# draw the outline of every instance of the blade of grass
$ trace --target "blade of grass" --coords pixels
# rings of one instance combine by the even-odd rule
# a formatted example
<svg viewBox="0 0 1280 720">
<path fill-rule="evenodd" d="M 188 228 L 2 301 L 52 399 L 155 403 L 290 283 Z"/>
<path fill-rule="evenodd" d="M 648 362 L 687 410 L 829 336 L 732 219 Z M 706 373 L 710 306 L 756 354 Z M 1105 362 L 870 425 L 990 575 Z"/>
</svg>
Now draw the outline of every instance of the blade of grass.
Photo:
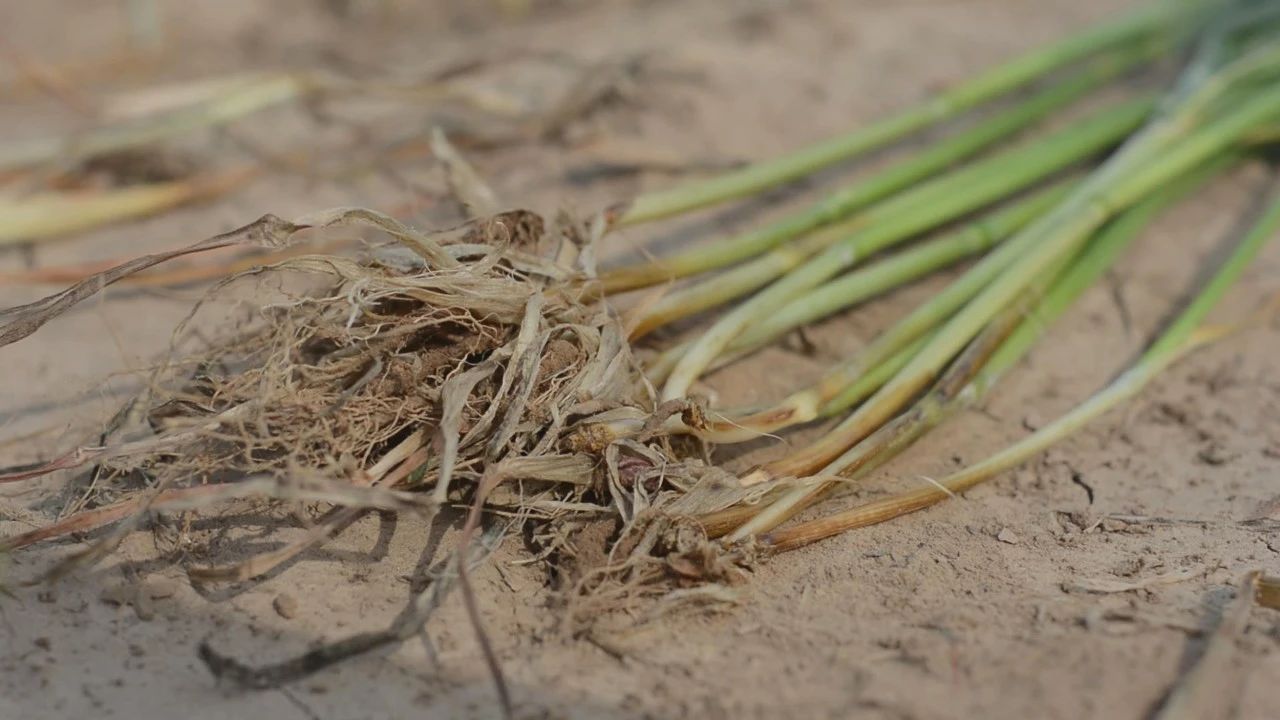
<svg viewBox="0 0 1280 720">
<path fill-rule="evenodd" d="M 811 448 L 760 468 L 750 479 L 811 475 L 890 418 L 924 388 L 941 367 L 993 317 L 1016 298 L 1045 268 L 1074 252 L 1100 226 L 1114 214 L 1191 169 L 1228 150 L 1244 133 L 1280 114 L 1280 86 L 1252 97 L 1235 111 L 1196 130 L 1185 127 L 1182 115 L 1174 115 L 1175 122 L 1155 124 L 1132 140 L 1078 189 L 1068 200 L 1009 241 L 1008 247 L 1027 248 L 1016 264 L 1003 272 L 955 314 L 913 361 L 837 429 Z"/>
<path fill-rule="evenodd" d="M 1062 275 L 1055 280 L 1052 286 L 1031 312 L 990 357 L 986 363 L 975 375 L 962 395 L 957 397 L 950 412 L 978 403 L 1008 370 L 1020 361 L 1049 327 L 1075 302 L 1083 292 L 1096 283 L 1155 216 L 1177 201 L 1193 192 L 1237 163 L 1238 157 L 1229 155 L 1209 161 L 1205 166 L 1170 184 L 1125 212 L 1107 225 Z M 825 468 L 823 472 L 847 475 L 868 454 L 881 455 L 872 445 L 864 450 L 856 447 Z M 928 428 L 945 418 L 942 414 L 937 414 Z M 922 434 L 926 428 L 921 428 L 916 435 Z"/>
<path fill-rule="evenodd" d="M 840 161 L 852 158 L 883 146 L 925 127 L 954 116 L 967 109 L 1021 87 L 1057 69 L 1110 48 L 1131 44 L 1145 37 L 1165 32 L 1189 19 L 1202 3 L 1159 2 L 1114 22 L 1094 28 L 996 67 L 897 115 L 868 127 L 815 144 L 774 160 L 759 163 L 709 179 L 638 197 L 620 213 L 618 224 L 629 225 L 662 218 L 752 194 L 801 177 Z"/>
<path fill-rule="evenodd" d="M 925 508 L 971 488 L 1023 462 L 1070 435 L 1092 420 L 1135 395 L 1168 366 L 1193 350 L 1222 337 L 1226 330 L 1216 326 L 1203 326 L 1204 319 L 1257 255 L 1260 250 L 1280 229 L 1280 193 L 1275 193 L 1271 205 L 1191 302 L 1132 366 L 1103 389 L 1071 411 L 1006 449 L 937 482 L 939 486 L 909 492 L 775 532 L 763 537 L 762 542 L 779 551 L 801 546 L 850 529 L 880 522 Z"/>
<path fill-rule="evenodd" d="M 995 245 L 1061 200 L 1070 187 L 1068 183 L 1059 183 L 1011 206 L 987 214 L 961 229 L 953 231 L 828 282 L 806 295 L 802 296 L 750 327 L 728 344 L 725 352 L 710 367 L 715 369 L 752 352 L 790 331 L 904 284 Z M 646 367 L 647 376 L 654 383 L 663 383 L 677 361 L 692 345 L 694 341 L 689 340 L 668 348 Z"/>
<path fill-rule="evenodd" d="M 963 256 L 992 245 L 1061 199 L 1071 186 L 1063 182 L 1011 207 L 998 211 L 965 228 L 842 277 L 798 299 L 739 337 L 720 360 L 730 361 L 756 349 L 785 332 L 823 315 L 911 280 Z M 924 337 L 917 337 L 879 357 L 866 373 L 850 377 L 834 399 L 831 395 L 837 387 L 822 395 L 821 382 L 763 408 L 708 410 L 706 425 L 690 429 L 674 416 L 665 428 L 672 433 L 692 432 L 707 441 L 721 444 L 750 441 L 785 428 L 838 414 L 868 397 L 902 368 L 922 345 Z M 660 357 L 646 371 L 651 381 L 659 382 L 689 343 L 685 343 Z"/>
<path fill-rule="evenodd" d="M 794 328 L 804 326 L 907 283 L 991 248 L 1063 200 L 1074 183 L 1060 182 L 1010 206 L 990 213 L 963 228 L 932 240 L 919 243 L 911 248 L 833 280 L 784 306 L 759 324 L 749 327 L 728 346 L 729 351 L 758 347 Z"/>
<path fill-rule="evenodd" d="M 792 408 L 781 406 L 747 409 L 705 410 L 705 424 L 695 428 L 688 427 L 680 416 L 672 416 L 663 427 L 665 431 L 672 434 L 691 433 L 706 441 L 723 444 L 752 441 L 813 419 L 798 417 Z M 848 388 L 850 402 L 856 402 L 869 396 L 908 363 L 914 353 L 922 347 L 926 338 L 921 338 L 872 368 Z M 625 431 L 617 431 L 616 435 L 622 435 Z"/>
<path fill-rule="evenodd" d="M 1002 375 L 1025 355 L 1044 332 L 1083 292 L 1097 281 L 1159 212 L 1235 164 L 1239 158 L 1232 154 L 1213 160 L 1177 181 L 1166 186 L 1107 225 L 1087 247 L 1053 283 L 1036 307 L 998 347 L 983 366 L 964 378 L 957 378 L 956 367 L 965 368 L 958 360 L 924 397 L 916 402 L 911 409 L 876 429 L 822 469 L 822 475 L 840 475 L 850 479 L 860 478 L 902 452 L 926 432 L 961 410 L 979 404 Z M 745 524 L 734 536 L 739 539 L 771 529 L 813 503 L 835 486 L 829 483 L 808 494 L 797 491 L 777 498 L 769 508 Z M 973 344 L 983 344 L 982 335 Z M 990 326 L 982 334 L 990 337 Z M 961 390 L 958 381 L 967 383 Z"/>
<path fill-rule="evenodd" d="M 867 256 L 1010 195 L 1068 165 L 1112 145 L 1142 122 L 1151 108 L 1150 99 L 1138 99 L 1109 108 L 1042 141 L 1025 145 L 992 159 L 958 170 L 912 190 L 881 207 L 880 221 L 843 236 L 745 302 L 727 313 L 702 335 L 676 365 L 662 390 L 664 400 L 684 397 L 691 385 L 732 340 L 753 324 Z M 839 224 L 827 230 L 838 233 L 842 228 Z"/>
<path fill-rule="evenodd" d="M 1071 77 L 984 119 L 951 137 L 944 138 L 915 155 L 833 193 L 803 210 L 760 228 L 731 236 L 640 265 L 623 267 L 603 272 L 599 279 L 599 289 L 609 295 L 725 267 L 758 255 L 787 241 L 843 218 L 982 151 L 997 142 L 1039 121 L 1158 53 L 1158 48 L 1150 43 L 1140 45 L 1099 58 Z"/>
</svg>

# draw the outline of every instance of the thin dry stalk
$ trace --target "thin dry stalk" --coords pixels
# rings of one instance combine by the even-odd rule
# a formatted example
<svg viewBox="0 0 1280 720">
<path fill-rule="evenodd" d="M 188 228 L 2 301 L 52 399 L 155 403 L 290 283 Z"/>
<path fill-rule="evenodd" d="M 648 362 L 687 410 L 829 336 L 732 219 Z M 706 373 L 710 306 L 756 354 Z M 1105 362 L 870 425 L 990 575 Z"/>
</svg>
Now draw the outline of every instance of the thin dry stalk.
<svg viewBox="0 0 1280 720">
<path fill-rule="evenodd" d="M 1154 717 L 1158 720 L 1224 720 L 1233 716 L 1248 674 L 1236 666 L 1236 642 L 1246 628 L 1257 590 L 1261 571 L 1250 571 L 1240 582 L 1233 602 L 1224 612 L 1203 653 L 1193 668 L 1173 690 Z"/>
</svg>

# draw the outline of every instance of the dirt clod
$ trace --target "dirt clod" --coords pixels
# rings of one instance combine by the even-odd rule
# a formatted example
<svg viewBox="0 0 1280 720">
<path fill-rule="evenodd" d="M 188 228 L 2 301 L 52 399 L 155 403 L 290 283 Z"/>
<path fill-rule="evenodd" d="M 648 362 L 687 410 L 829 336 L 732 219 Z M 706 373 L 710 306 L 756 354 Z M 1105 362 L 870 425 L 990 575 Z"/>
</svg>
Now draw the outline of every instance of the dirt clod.
<svg viewBox="0 0 1280 720">
<path fill-rule="evenodd" d="M 1016 545 L 1020 543 L 1020 537 L 1013 531 L 1007 527 L 1001 529 L 996 536 L 996 539 L 1004 543 L 1012 545 Z"/>
<path fill-rule="evenodd" d="M 141 593 L 145 593 L 148 597 L 155 600 L 171 598 L 178 592 L 178 583 L 172 579 L 161 576 L 152 576 L 145 581 L 140 590 Z"/>
<path fill-rule="evenodd" d="M 137 592 L 132 603 L 134 612 L 138 619 L 142 621 L 149 621 L 155 618 L 155 602 L 150 595 L 144 592 Z"/>
<path fill-rule="evenodd" d="M 276 613 L 283 618 L 287 619 L 291 619 L 295 617 L 298 610 L 298 602 L 292 595 L 285 593 L 280 593 L 273 598 L 272 606 Z"/>
</svg>

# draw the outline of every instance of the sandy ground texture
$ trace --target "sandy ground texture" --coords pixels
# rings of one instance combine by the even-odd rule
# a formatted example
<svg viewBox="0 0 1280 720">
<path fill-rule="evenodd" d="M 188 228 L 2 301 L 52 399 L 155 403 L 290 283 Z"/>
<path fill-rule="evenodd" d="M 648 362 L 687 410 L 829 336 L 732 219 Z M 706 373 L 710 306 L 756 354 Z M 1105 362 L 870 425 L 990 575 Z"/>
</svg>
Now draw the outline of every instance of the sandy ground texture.
<svg viewBox="0 0 1280 720">
<path fill-rule="evenodd" d="M 521 544 L 508 541 L 474 578 L 481 608 L 522 717 L 1140 718 L 1148 715 L 1197 656 L 1241 574 L 1280 563 L 1280 537 L 1242 521 L 1280 513 L 1280 326 L 1255 327 L 1178 364 L 1137 399 L 1031 464 L 940 507 L 761 563 L 735 606 L 670 614 L 631 633 L 574 640 L 558 633 L 542 568 L 524 564 Z M 60 67 L 71 88 L 54 96 L 8 75 L 0 126 L 5 142 L 78 127 L 98 98 L 136 88 L 248 69 L 317 69 L 354 78 L 463 76 L 463 95 L 336 102 L 269 110 L 223 131 L 201 133 L 166 147 L 165 156 L 207 171 L 257 164 L 268 170 L 229 195 L 140 221 L 0 255 L 2 272 L 111 258 L 178 246 L 273 212 L 286 217 L 331 206 L 362 205 L 388 210 L 429 228 L 457 219 L 439 168 L 422 142 L 433 123 L 449 127 L 502 198 L 511 205 L 583 211 L 729 163 L 769 155 L 869 120 L 977 69 L 1122 9 L 1122 0 L 812 0 L 532 2 L 526 15 L 512 15 L 495 2 L 165 1 L 168 51 L 162 60 L 115 64 L 126 38 L 118 3 L 0 0 L 5 54 Z M 260 581 L 227 590 L 193 589 L 180 564 L 190 554 L 210 553 L 225 561 L 277 546 L 303 530 L 274 516 L 237 513 L 200 519 L 200 547 L 175 549 L 171 528 L 135 533 L 114 557 L 51 585 L 20 585 L 81 545 L 67 540 L 8 557 L 0 606 L 0 718 L 282 718 L 496 717 L 495 693 L 459 599 L 451 597 L 418 640 L 353 660 L 280 690 L 244 692 L 218 686 L 195 656 L 198 642 L 261 663 L 391 621 L 454 530 L 428 537 L 419 519 L 368 515 L 330 544 Z M 1230 235 L 1264 172 L 1248 167 L 1161 218 L 1105 282 L 1084 297 L 983 407 L 953 421 L 858 492 L 863 498 L 922 482 L 1016 439 L 1098 387 L 1135 355 Z M 0 465 L 28 462 L 91 438 L 156 358 L 201 288 L 115 289 L 0 354 Z M 856 346 L 941 284 L 942 277 L 906 288 L 709 379 L 711 387 L 746 400 L 779 395 Z M 1241 718 L 1275 717 L 1280 703 L 1280 614 L 1256 608 L 1237 651 Z M 749 207 L 617 237 L 613 253 L 670 247 L 773 217 L 813 196 L 803 186 Z M 65 477 L 0 490 L 0 533 L 26 530 L 57 512 Z M 1245 311 L 1277 288 L 1280 242 L 1265 253 L 1220 310 L 1223 318 Z M 0 282 L 0 306 L 26 302 L 57 288 Z M 741 468 L 781 451 L 777 442 L 760 442 L 723 460 Z M 869 171 L 877 160 L 828 173 L 820 182 Z M 1121 523 L 1116 513 L 1166 519 Z"/>
</svg>

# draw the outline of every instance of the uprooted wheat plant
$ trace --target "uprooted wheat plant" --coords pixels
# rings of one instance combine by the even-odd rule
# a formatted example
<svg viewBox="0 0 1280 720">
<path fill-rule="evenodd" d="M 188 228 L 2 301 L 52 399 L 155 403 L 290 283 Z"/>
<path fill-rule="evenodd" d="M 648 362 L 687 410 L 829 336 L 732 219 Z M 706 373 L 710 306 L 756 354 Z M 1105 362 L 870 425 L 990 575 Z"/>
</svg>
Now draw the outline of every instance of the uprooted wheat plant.
<svg viewBox="0 0 1280 720">
<path fill-rule="evenodd" d="M 582 302 L 566 279 L 590 257 L 593 233 L 566 220 L 548 226 L 534 214 L 515 210 L 427 236 L 373 211 L 347 209 L 293 222 L 271 217 L 199 245 L 203 248 L 239 241 L 282 245 L 304 230 L 354 224 L 382 230 L 398 241 L 357 260 L 321 254 L 290 259 L 249 275 L 261 288 L 263 273 L 290 277 L 234 331 L 181 357 L 170 357 L 154 371 L 147 390 L 123 408 L 102 441 L 41 465 L 10 471 L 4 479 L 13 481 L 60 469 L 94 466 L 93 481 L 79 501 L 91 506 L 52 525 L 7 540 L 8 548 L 112 524 L 114 528 L 71 564 L 101 557 L 149 514 L 195 510 L 242 497 L 331 504 L 303 538 L 282 549 L 229 566 L 189 568 L 193 580 L 249 581 L 330 538 L 364 512 L 375 509 L 435 514 L 450 503 L 474 502 L 499 515 L 500 526 L 528 524 L 543 556 L 572 554 L 575 528 L 613 516 L 638 529 L 654 506 L 687 505 L 695 488 L 711 489 L 708 506 L 680 512 L 691 516 L 732 503 L 733 477 L 697 460 L 680 463 L 660 420 L 687 404 L 657 405 L 619 324 L 602 304 Z M 97 287 L 98 279 L 14 314 L 6 340 L 57 314 L 67 300 Z M 645 534 L 646 548 L 698 556 L 697 538 L 668 524 Z M 601 440 L 601 425 L 633 419 L 653 427 L 626 440 Z M 235 278 L 211 293 L 211 298 L 239 287 Z M 174 333 L 177 344 L 190 320 Z"/>
<path fill-rule="evenodd" d="M 225 334 L 192 341 L 194 316 L 175 332 L 174 352 L 156 367 L 145 391 L 123 408 L 101 438 L 47 462 L 6 471 L 0 481 L 14 482 L 59 470 L 92 468 L 71 512 L 56 523 L 7 540 L 8 549 L 91 529 L 100 533 L 71 563 L 92 562 L 157 513 L 199 511 L 237 498 L 319 503 L 328 509 L 288 546 L 235 564 L 192 566 L 191 577 L 204 583 L 257 578 L 330 538 L 372 508 L 439 516 L 448 506 L 469 508 L 451 564 L 464 591 L 468 566 L 505 533 L 524 532 L 536 556 L 562 575 L 566 626 L 576 629 L 610 609 L 662 596 L 664 604 L 716 600 L 755 558 L 927 507 L 1017 464 L 1133 394 L 1177 358 L 1231 328 L 1203 325 L 1206 315 L 1280 225 L 1280 202 L 1274 193 L 1227 259 L 1132 367 L 1078 408 L 1001 453 L 923 488 L 787 525 L 796 515 L 879 467 L 944 420 L 977 403 L 1160 211 L 1231 169 L 1266 155 L 1280 120 L 1280 10 L 1273 3 L 1164 0 L 1141 12 L 1012 61 L 881 123 L 765 163 L 641 198 L 586 219 L 493 211 L 491 196 L 442 138 L 437 147 L 480 217 L 451 231 L 422 233 L 373 210 L 341 209 L 287 222 L 273 216 L 178 251 L 149 256 L 87 278 L 59 295 L 0 314 L 0 346 L 19 340 L 106 286 L 176 257 L 235 244 L 279 247 L 336 226 L 364 228 L 390 239 L 355 258 L 319 254 L 292 257 L 220 283 L 210 297 L 234 296 L 247 282 L 272 291 Z M 1034 85 L 914 155 L 777 223 L 640 264 L 598 271 L 595 259 L 615 229 L 754 194 L 883 146 Z M 811 385 L 762 407 L 711 406 L 691 389 L 709 370 L 740 359 L 792 330 L 958 262 L 981 256 L 954 281 Z M 415 631 L 448 587 L 442 579 L 421 595 L 389 631 L 349 639 L 273 668 L 253 669 L 204 648 L 209 667 L 253 687 L 274 684 Z M 825 419 L 840 420 L 818 440 L 739 477 L 706 461 L 705 445 L 742 442 Z M 1012 140 L 1103 85 L 1137 74 L 1142 86 L 1170 85 L 1161 96 L 1145 89 L 1059 128 Z M 708 318 L 691 338 L 641 359 L 632 344 L 654 329 L 694 316 Z M 582 528 L 603 522 L 613 527 L 603 561 L 579 562 Z M 619 312 L 613 298 L 629 291 L 705 275 Z M 1155 68 L 1171 56 L 1183 60 L 1179 74 Z"/>
</svg>

